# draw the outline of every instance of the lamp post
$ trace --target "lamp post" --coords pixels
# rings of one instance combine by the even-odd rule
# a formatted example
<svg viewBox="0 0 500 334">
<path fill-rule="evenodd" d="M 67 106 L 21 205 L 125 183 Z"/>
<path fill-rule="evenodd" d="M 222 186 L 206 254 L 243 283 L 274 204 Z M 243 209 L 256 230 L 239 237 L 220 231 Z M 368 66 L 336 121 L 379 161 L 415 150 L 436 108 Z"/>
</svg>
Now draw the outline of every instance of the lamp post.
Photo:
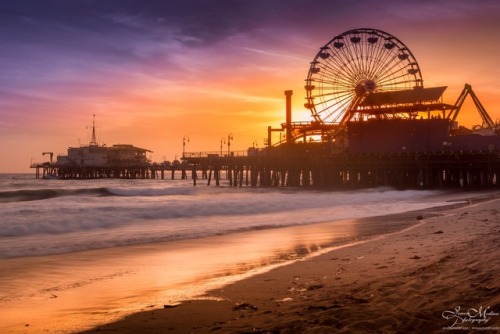
<svg viewBox="0 0 500 334">
<path fill-rule="evenodd" d="M 224 138 L 223 137 L 220 141 L 220 155 L 222 158 L 222 154 L 223 144 L 224 144 L 226 143 Z"/>
<path fill-rule="evenodd" d="M 228 139 L 227 143 L 228 147 L 228 158 L 230 155 L 230 144 L 232 139 L 233 141 L 233 136 L 231 132 L 229 135 L 228 133 Z"/>
<path fill-rule="evenodd" d="M 258 147 L 258 143 L 257 140 L 254 140 L 253 143 L 253 148 L 254 148 Z"/>
<path fill-rule="evenodd" d="M 190 139 L 188 135 L 185 135 L 183 138 L 183 153 L 182 157 L 184 158 L 185 156 L 185 152 L 186 140 L 187 138 L 187 143 L 188 141 L 189 143 Z"/>
</svg>

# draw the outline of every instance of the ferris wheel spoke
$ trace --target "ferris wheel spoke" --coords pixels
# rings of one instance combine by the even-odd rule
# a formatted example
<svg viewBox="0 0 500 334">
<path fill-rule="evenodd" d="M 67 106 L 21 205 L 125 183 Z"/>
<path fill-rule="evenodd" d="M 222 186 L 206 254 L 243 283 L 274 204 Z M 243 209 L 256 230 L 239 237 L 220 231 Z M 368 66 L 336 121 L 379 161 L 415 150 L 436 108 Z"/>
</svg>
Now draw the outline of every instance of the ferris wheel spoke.
<svg viewBox="0 0 500 334">
<path fill-rule="evenodd" d="M 348 60 L 347 64 L 348 63 L 352 73 L 354 74 L 358 73 L 362 71 L 362 69 L 360 66 L 359 58 L 360 58 L 359 54 L 355 51 L 356 52 L 352 52 L 352 48 L 351 50 L 350 45 L 348 42 L 347 46 L 341 49 L 342 54 L 344 58 Z"/>
<path fill-rule="evenodd" d="M 357 73 L 362 73 L 364 69 L 362 65 L 363 65 L 362 61 L 359 60 L 362 59 L 364 55 L 364 43 L 361 39 L 357 44 L 351 45 L 352 47 L 349 51 L 353 59 L 355 59 L 355 66 Z"/>
<path fill-rule="evenodd" d="M 381 70 L 383 68 L 387 66 L 388 66 L 388 57 L 386 54 L 384 58 L 383 56 L 383 59 L 378 59 L 374 65 L 370 73 L 368 74 L 375 80 L 377 80 L 379 76 L 378 74 Z"/>
<path fill-rule="evenodd" d="M 329 81 L 316 82 L 315 88 L 311 92 L 311 94 L 317 94 L 314 92 L 323 91 L 329 91 L 350 90 L 354 90 L 351 83 L 350 82 L 346 82 L 333 80 L 327 80 Z"/>
<path fill-rule="evenodd" d="M 338 96 L 330 97 L 327 99 L 323 100 L 323 102 L 329 102 L 329 105 L 324 107 L 327 109 L 330 107 L 336 106 L 341 101 L 345 99 L 352 99 L 353 93 L 347 93 L 349 94 L 345 94 Z"/>
<path fill-rule="evenodd" d="M 346 51 L 349 47 L 349 43 L 344 43 L 344 44 L 340 49 L 339 48 L 337 53 L 338 55 L 338 59 L 340 62 L 339 66 L 341 66 L 346 67 L 351 74 L 351 75 L 357 72 L 357 68 L 355 67 L 354 58 L 353 58 L 351 53 Z"/>
<path fill-rule="evenodd" d="M 395 62 L 393 67 L 391 69 L 387 69 L 385 73 L 383 74 L 384 76 L 393 75 L 396 73 L 408 75 L 415 75 L 409 73 L 409 68 L 411 63 L 416 64 L 416 61 L 411 61 L 407 63 L 397 62 Z M 419 71 L 415 72 L 419 74 Z M 416 78 L 415 76 L 415 80 L 417 80 Z"/>
<path fill-rule="evenodd" d="M 346 96 L 350 96 L 355 94 L 354 93 L 352 90 L 347 90 L 345 91 L 337 91 L 325 93 L 320 94 L 322 95 L 314 96 L 315 98 L 324 97 L 328 97 L 328 98 L 332 97 L 332 99 L 330 100 L 341 99 Z"/>
<path fill-rule="evenodd" d="M 349 62 L 350 61 L 344 61 L 346 60 L 343 54 L 336 53 L 336 56 L 328 58 L 328 66 L 331 66 L 336 69 L 345 73 L 347 77 L 348 76 L 351 77 L 356 73 L 355 68 L 354 70 Z"/>
<path fill-rule="evenodd" d="M 323 74 L 322 79 L 327 78 L 330 82 L 335 81 L 340 79 L 338 78 L 342 79 L 343 82 L 348 83 L 352 82 L 352 78 L 353 74 L 345 72 L 340 69 L 334 68 L 329 69 L 329 70 L 325 69 Z"/>
<path fill-rule="evenodd" d="M 380 53 L 381 49 L 378 40 L 378 42 L 373 44 L 371 48 L 368 50 L 370 51 L 367 60 L 367 69 L 366 74 L 368 78 L 372 79 L 370 75 L 370 74 L 373 70 L 377 61 L 380 56 Z"/>
<path fill-rule="evenodd" d="M 385 68 L 386 68 L 388 64 L 392 63 L 397 57 L 397 53 L 389 52 L 388 52 L 384 54 L 384 55 L 380 60 L 379 66 L 374 69 L 374 71 L 373 75 L 376 76 Z"/>
<path fill-rule="evenodd" d="M 331 74 L 333 75 L 325 75 L 321 78 L 319 78 L 314 82 L 330 84 L 333 83 L 339 83 L 347 87 L 353 87 L 354 85 L 354 78 L 352 78 L 346 75 L 338 75 Z"/>
<path fill-rule="evenodd" d="M 330 106 L 326 109 L 321 111 L 321 114 L 324 119 L 331 121 L 331 119 L 333 116 L 333 115 L 342 113 L 342 109 L 341 108 L 337 108 L 333 106 Z"/>
<path fill-rule="evenodd" d="M 328 83 L 327 81 L 327 85 L 322 85 L 316 88 L 315 89 L 314 91 L 333 91 L 337 92 L 342 91 L 353 91 L 353 88 L 349 85 L 329 81 Z M 313 94 L 315 93 L 310 93 Z"/>
<path fill-rule="evenodd" d="M 363 49 L 363 45 L 360 41 L 359 43 L 349 45 L 350 49 L 350 52 L 356 60 L 355 66 L 357 73 L 362 73 L 363 71 L 362 63 L 358 60 L 362 59 L 364 54 Z"/>
<path fill-rule="evenodd" d="M 386 84 L 390 82 L 395 83 L 402 80 L 403 79 L 406 81 L 411 81 L 411 76 L 410 78 L 409 74 L 400 72 L 394 72 L 391 76 L 379 81 L 381 85 L 382 84 Z"/>
<path fill-rule="evenodd" d="M 367 42 L 365 42 L 364 45 L 364 52 L 363 57 L 361 60 L 362 67 L 363 69 L 363 73 L 364 77 L 366 77 L 370 65 L 369 63 L 369 59 L 373 50 L 374 44 L 371 44 Z"/>
<path fill-rule="evenodd" d="M 327 88 L 317 90 L 317 94 L 311 94 L 311 97 L 315 97 L 313 98 L 319 97 L 322 95 L 340 95 L 346 93 L 352 93 L 353 91 L 352 89 L 348 89 L 344 88 L 344 89 L 335 88 L 335 89 L 327 87 Z"/>
<path fill-rule="evenodd" d="M 392 47 L 393 48 L 387 49 L 385 46 L 386 44 L 391 45 L 391 43 L 393 43 L 391 39 L 387 40 L 386 38 L 384 45 L 384 51 L 385 51 L 382 56 L 382 57 L 379 58 L 379 67 L 375 69 L 374 73 L 377 73 L 379 69 L 383 68 L 386 64 L 390 63 L 396 58 L 398 53 L 397 52 L 396 48 Z"/>
<path fill-rule="evenodd" d="M 399 78 L 404 77 L 409 77 L 409 73 L 405 73 L 404 69 L 396 69 L 389 73 L 385 76 L 386 77 L 380 79 L 379 82 L 381 83 L 385 83 L 391 81 L 393 82 L 398 80 Z"/>
<path fill-rule="evenodd" d="M 330 106 L 326 109 L 322 110 L 322 112 L 326 118 L 326 119 L 330 119 L 333 115 L 337 114 L 337 118 L 344 114 L 348 105 L 350 105 L 350 101 L 353 100 L 349 97 L 347 97 Z"/>
<path fill-rule="evenodd" d="M 378 40 L 376 43 L 372 44 L 367 55 L 366 63 L 367 65 L 365 76 L 368 79 L 372 80 L 375 78 L 374 77 L 373 73 L 379 62 L 380 57 L 381 58 L 384 51 L 383 47 L 380 45 L 381 39 L 382 41 L 381 36 L 377 36 Z"/>
<path fill-rule="evenodd" d="M 405 87 L 413 82 L 413 80 L 409 80 L 406 76 L 398 76 L 400 77 L 395 77 L 393 81 L 389 82 L 390 81 L 384 82 L 379 86 L 384 87 L 396 87 L 392 90 L 401 90 L 401 87 Z"/>
<path fill-rule="evenodd" d="M 388 78 L 392 77 L 394 74 L 395 73 L 399 73 L 401 70 L 401 64 L 395 63 L 394 63 L 390 66 L 386 68 L 385 68 L 383 72 L 379 73 L 378 78 L 379 81 L 384 81 Z"/>
<path fill-rule="evenodd" d="M 335 60 L 333 60 L 329 62 L 325 62 L 322 67 L 323 71 L 323 76 L 326 76 L 331 78 L 344 77 L 348 77 L 346 78 L 352 77 L 353 73 L 349 71 L 349 69 L 342 65 L 337 63 L 339 61 Z"/>
<path fill-rule="evenodd" d="M 337 114 L 333 120 L 335 122 L 340 121 L 346 113 L 350 111 L 351 110 L 349 110 L 352 104 L 353 99 L 347 99 L 343 100 L 340 106 L 340 108 L 342 111 L 342 112 Z"/>
<path fill-rule="evenodd" d="M 377 54 L 375 54 L 372 62 L 371 63 L 371 67 L 368 74 L 370 78 L 375 79 L 375 72 L 376 74 L 378 68 L 382 67 L 386 63 L 387 59 L 391 54 L 391 52 L 385 52 L 383 46 L 379 46 Z"/>
<path fill-rule="evenodd" d="M 328 97 L 328 99 L 322 99 L 322 102 L 320 103 L 329 103 L 329 106 L 333 106 L 339 103 L 337 102 L 346 98 L 350 98 L 353 95 L 351 91 L 351 93 L 340 95 L 330 96 L 324 95 L 321 97 Z"/>
<path fill-rule="evenodd" d="M 366 66 L 367 68 L 366 60 L 367 56 L 368 48 L 365 42 L 362 42 L 359 49 L 358 59 L 357 57 L 359 64 L 359 69 L 361 70 L 358 72 L 364 76 L 365 76 L 366 72 Z"/>
<path fill-rule="evenodd" d="M 327 121 L 330 122 L 331 122 L 332 115 L 336 114 L 337 113 L 341 113 L 341 110 L 339 109 L 332 108 L 332 106 L 329 106 L 328 109 L 321 110 L 318 114 L 320 115 L 322 119 Z"/>
<path fill-rule="evenodd" d="M 374 77 L 378 79 L 377 80 L 383 79 L 387 74 L 387 72 L 389 72 L 395 67 L 393 66 L 397 66 L 397 63 L 396 58 L 397 60 L 397 55 L 394 55 L 391 59 L 384 64 L 374 73 Z"/>
<path fill-rule="evenodd" d="M 336 77 L 330 79 L 330 82 L 334 83 L 342 87 L 349 89 L 354 89 L 356 80 L 356 78 L 352 77 Z"/>
</svg>

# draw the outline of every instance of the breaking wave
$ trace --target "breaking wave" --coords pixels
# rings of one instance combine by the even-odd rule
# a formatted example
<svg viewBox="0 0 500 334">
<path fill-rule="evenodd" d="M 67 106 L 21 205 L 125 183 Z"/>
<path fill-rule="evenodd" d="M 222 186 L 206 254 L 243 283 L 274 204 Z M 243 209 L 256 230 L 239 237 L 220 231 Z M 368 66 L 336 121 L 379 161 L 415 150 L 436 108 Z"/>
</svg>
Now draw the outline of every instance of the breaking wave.
<svg viewBox="0 0 500 334">
<path fill-rule="evenodd" d="M 113 194 L 106 188 L 99 188 L 87 189 L 47 189 L 25 190 L 8 191 L 0 192 L 0 202 L 11 202 L 32 201 L 49 199 L 57 197 L 68 196 L 93 196 L 91 195 L 100 196 L 108 196 Z"/>
<path fill-rule="evenodd" d="M 44 200 L 58 197 L 71 196 L 123 196 L 127 197 L 142 196 L 146 197 L 176 195 L 190 195 L 194 190 L 187 188 L 178 188 L 156 189 L 144 188 L 140 189 L 127 189 L 100 187 L 98 188 L 64 189 L 30 189 L 0 192 L 0 203 Z"/>
</svg>

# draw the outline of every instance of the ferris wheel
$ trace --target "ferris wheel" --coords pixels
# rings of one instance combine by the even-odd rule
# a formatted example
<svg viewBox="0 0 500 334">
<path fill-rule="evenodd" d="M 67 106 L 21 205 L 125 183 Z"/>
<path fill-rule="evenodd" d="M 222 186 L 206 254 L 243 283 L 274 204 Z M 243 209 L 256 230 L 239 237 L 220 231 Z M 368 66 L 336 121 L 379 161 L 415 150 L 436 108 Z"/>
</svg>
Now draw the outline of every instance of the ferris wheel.
<svg viewBox="0 0 500 334">
<path fill-rule="evenodd" d="M 396 91 L 423 88 L 423 82 L 419 65 L 410 50 L 397 38 L 385 32 L 374 29 L 361 28 L 345 32 L 335 37 L 321 48 L 311 63 L 306 81 L 306 102 L 305 107 L 310 110 L 314 119 L 325 124 L 342 124 L 349 116 L 349 112 L 368 95 L 372 93 Z"/>
</svg>

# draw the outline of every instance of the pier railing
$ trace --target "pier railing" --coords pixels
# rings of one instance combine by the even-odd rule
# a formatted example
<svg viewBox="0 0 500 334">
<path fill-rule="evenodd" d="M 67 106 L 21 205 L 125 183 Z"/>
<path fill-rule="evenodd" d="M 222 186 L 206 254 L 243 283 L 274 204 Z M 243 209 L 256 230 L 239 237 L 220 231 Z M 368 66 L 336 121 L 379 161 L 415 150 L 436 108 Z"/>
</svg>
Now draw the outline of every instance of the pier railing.
<svg viewBox="0 0 500 334">
<path fill-rule="evenodd" d="M 198 158 L 215 157 L 213 158 L 222 157 L 243 157 L 248 156 L 248 151 L 244 150 L 246 151 L 232 151 L 228 153 L 228 152 L 215 151 L 193 152 L 185 152 L 183 156 L 183 158 Z"/>
</svg>

